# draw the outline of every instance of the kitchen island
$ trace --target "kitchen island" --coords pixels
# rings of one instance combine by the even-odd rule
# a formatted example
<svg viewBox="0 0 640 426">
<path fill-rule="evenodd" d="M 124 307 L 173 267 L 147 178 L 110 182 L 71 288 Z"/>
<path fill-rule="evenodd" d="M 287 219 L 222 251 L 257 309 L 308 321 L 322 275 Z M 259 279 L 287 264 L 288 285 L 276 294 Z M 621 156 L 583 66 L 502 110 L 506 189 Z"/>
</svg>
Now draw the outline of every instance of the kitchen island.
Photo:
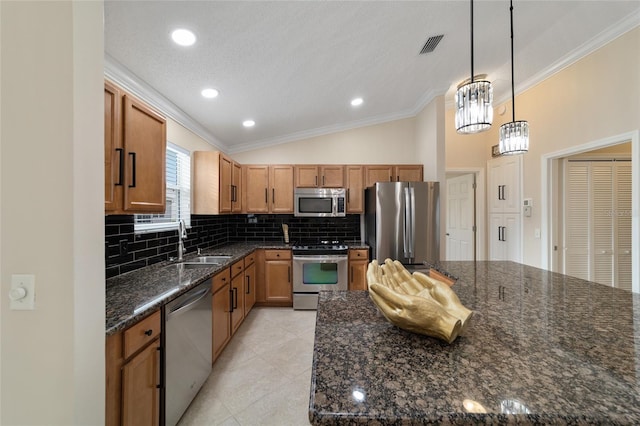
<svg viewBox="0 0 640 426">
<path fill-rule="evenodd" d="M 378 311 L 366 292 L 321 292 L 318 306 L 309 411 L 311 424 L 486 424 L 640 424 L 640 295 L 516 263 L 515 262 L 442 262 L 438 267 L 459 278 L 453 288 L 463 304 L 475 312 L 465 334 L 450 344 L 428 337 L 404 331 L 390 324 Z"/>
</svg>

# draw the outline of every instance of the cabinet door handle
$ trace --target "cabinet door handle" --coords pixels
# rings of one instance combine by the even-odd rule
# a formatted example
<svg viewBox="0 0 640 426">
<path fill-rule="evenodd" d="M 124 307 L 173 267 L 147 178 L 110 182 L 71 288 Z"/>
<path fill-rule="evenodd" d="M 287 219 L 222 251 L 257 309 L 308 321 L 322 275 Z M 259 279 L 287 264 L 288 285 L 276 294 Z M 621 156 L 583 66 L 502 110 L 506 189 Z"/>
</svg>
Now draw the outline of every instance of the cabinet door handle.
<svg viewBox="0 0 640 426">
<path fill-rule="evenodd" d="M 275 188 L 272 188 L 272 203 L 275 204 Z"/>
<path fill-rule="evenodd" d="M 502 241 L 505 241 L 506 243 L 506 227 L 503 226 L 502 229 Z"/>
<path fill-rule="evenodd" d="M 237 309 L 238 307 L 238 289 L 239 288 L 235 287 L 233 289 L 234 300 L 233 305 L 233 309 Z"/>
<path fill-rule="evenodd" d="M 318 186 L 318 177 L 316 174 L 315 179 L 315 186 Z"/>
<path fill-rule="evenodd" d="M 325 183 L 325 177 L 323 174 L 322 180 L 322 184 L 324 187 Z"/>
<path fill-rule="evenodd" d="M 400 179 L 398 174 L 396 177 L 396 181 L 399 182 L 400 182 Z"/>
<path fill-rule="evenodd" d="M 118 152 L 119 158 L 119 167 L 118 178 L 118 182 L 115 183 L 115 185 L 119 186 L 123 185 L 124 175 L 124 149 L 122 148 L 116 148 L 115 151 Z"/>
<path fill-rule="evenodd" d="M 233 300 L 233 295 L 234 293 L 232 288 L 229 292 L 230 298 L 229 303 L 230 301 L 230 313 L 233 313 L 234 309 Z"/>
<path fill-rule="evenodd" d="M 353 265 L 350 269 L 350 281 L 353 282 L 353 268 L 354 270 Z"/>
<path fill-rule="evenodd" d="M 130 152 L 129 155 L 131 156 L 132 162 L 132 184 L 128 186 L 131 188 L 137 187 L 136 186 L 136 153 L 134 152 Z"/>
<path fill-rule="evenodd" d="M 391 174 L 389 177 L 389 181 L 392 182 L 393 180 L 393 178 Z"/>
<path fill-rule="evenodd" d="M 289 265 L 288 270 L 288 282 L 291 282 L 291 268 Z"/>
<path fill-rule="evenodd" d="M 265 188 L 265 204 L 269 203 L 268 202 L 268 190 L 269 189 Z"/>
<path fill-rule="evenodd" d="M 350 203 L 350 189 L 348 188 L 346 192 L 347 198 L 347 203 Z"/>
<path fill-rule="evenodd" d="M 157 362 L 157 367 L 158 365 L 157 372 L 157 380 L 156 380 L 158 384 L 156 386 L 157 389 L 162 389 L 163 387 L 162 378 L 162 374 L 160 374 L 160 371 L 161 367 L 163 361 L 162 360 L 163 354 L 162 349 L 159 345 L 156 350 L 158 355 Z"/>
<path fill-rule="evenodd" d="M 250 294 L 250 276 L 246 276 L 247 285 L 246 286 L 246 294 Z"/>
</svg>

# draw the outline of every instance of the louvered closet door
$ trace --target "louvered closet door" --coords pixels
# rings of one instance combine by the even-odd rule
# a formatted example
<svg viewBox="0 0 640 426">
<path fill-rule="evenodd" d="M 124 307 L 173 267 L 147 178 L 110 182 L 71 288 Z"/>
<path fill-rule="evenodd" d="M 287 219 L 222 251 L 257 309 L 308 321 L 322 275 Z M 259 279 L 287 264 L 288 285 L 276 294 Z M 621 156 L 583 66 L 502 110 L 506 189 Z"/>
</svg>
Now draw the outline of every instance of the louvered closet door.
<svg viewBox="0 0 640 426">
<path fill-rule="evenodd" d="M 590 237 L 589 228 L 589 180 L 590 168 L 588 163 L 576 163 L 566 162 L 565 191 L 565 215 L 564 222 L 565 226 L 564 269 L 565 274 L 584 279 L 589 279 Z"/>
<path fill-rule="evenodd" d="M 613 256 L 614 222 L 612 217 L 613 203 L 613 193 L 614 189 L 613 180 L 613 163 L 592 163 L 591 168 L 592 187 L 591 196 L 593 201 L 592 210 L 593 224 L 592 228 L 593 232 L 593 272 L 592 277 L 593 281 L 603 284 L 609 285 L 613 285 Z"/>
<path fill-rule="evenodd" d="M 615 268 L 616 270 L 616 287 L 631 290 L 632 286 L 631 273 L 631 249 L 632 245 L 631 238 L 632 233 L 631 224 L 631 196 L 632 182 L 631 178 L 632 168 L 630 162 L 617 162 L 615 170 L 617 188 L 614 192 L 616 198 L 616 208 L 614 212 L 615 225 L 617 229 L 616 260 Z"/>
<path fill-rule="evenodd" d="M 565 184 L 565 260 L 564 265 L 566 274 L 608 285 L 631 290 L 631 163 L 627 161 L 570 161 L 565 163 L 566 167 Z"/>
</svg>

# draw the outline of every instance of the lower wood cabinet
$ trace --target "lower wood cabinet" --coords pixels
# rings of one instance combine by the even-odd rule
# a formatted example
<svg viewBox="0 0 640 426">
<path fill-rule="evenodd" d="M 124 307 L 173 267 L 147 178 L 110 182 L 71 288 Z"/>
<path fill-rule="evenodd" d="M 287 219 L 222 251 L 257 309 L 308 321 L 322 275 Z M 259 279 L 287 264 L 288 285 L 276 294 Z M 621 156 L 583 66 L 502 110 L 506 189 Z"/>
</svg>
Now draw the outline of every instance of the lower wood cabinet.
<svg viewBox="0 0 640 426">
<path fill-rule="evenodd" d="M 212 335 L 213 341 L 212 346 L 213 361 L 215 362 L 240 326 L 246 316 L 254 305 L 256 298 L 255 260 L 256 256 L 254 252 L 235 262 L 228 268 L 214 276 L 212 282 Z"/>
<path fill-rule="evenodd" d="M 245 265 L 244 274 L 245 282 L 244 307 L 244 311 L 245 317 L 249 312 L 255 304 L 256 300 L 256 293 L 257 289 L 256 285 L 257 281 L 256 282 L 257 273 L 256 275 L 255 254 L 253 253 L 246 256 L 244 260 Z"/>
<path fill-rule="evenodd" d="M 231 335 L 233 335 L 239 327 L 244 319 L 245 315 L 244 308 L 245 290 L 244 261 L 243 259 L 234 263 L 231 268 L 232 273 L 231 284 Z"/>
<path fill-rule="evenodd" d="M 368 288 L 366 278 L 366 273 L 369 261 L 368 250 L 366 249 L 351 249 L 348 256 L 349 260 L 348 263 L 349 275 L 348 290 L 367 290 Z"/>
<path fill-rule="evenodd" d="M 160 311 L 156 311 L 144 319 L 125 330 L 114 334 L 107 337 L 105 349 L 106 361 L 106 410 L 105 425 L 158 425 L 160 412 L 159 403 L 160 392 L 161 320 Z"/>
<path fill-rule="evenodd" d="M 258 287 L 256 303 L 262 306 L 293 306 L 292 279 L 292 254 L 290 249 L 266 249 L 264 250 L 259 250 L 258 263 L 260 270 L 258 274 Z"/>
<path fill-rule="evenodd" d="M 215 275 L 212 281 L 212 351 L 213 361 L 216 360 L 229 341 L 231 336 L 231 316 L 232 296 L 229 267 L 225 270 Z"/>
</svg>

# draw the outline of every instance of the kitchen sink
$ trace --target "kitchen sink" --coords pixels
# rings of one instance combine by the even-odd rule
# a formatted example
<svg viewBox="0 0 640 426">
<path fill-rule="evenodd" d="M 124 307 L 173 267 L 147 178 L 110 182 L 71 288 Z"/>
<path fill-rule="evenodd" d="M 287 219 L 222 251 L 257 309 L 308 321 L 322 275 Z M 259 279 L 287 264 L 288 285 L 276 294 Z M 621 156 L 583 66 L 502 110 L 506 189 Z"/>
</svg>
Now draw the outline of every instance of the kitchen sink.
<svg viewBox="0 0 640 426">
<path fill-rule="evenodd" d="M 223 263 L 231 258 L 233 256 L 227 255 L 212 255 L 210 256 L 201 256 L 189 261 L 189 263 L 194 263 L 215 264 L 219 264 Z"/>
</svg>

